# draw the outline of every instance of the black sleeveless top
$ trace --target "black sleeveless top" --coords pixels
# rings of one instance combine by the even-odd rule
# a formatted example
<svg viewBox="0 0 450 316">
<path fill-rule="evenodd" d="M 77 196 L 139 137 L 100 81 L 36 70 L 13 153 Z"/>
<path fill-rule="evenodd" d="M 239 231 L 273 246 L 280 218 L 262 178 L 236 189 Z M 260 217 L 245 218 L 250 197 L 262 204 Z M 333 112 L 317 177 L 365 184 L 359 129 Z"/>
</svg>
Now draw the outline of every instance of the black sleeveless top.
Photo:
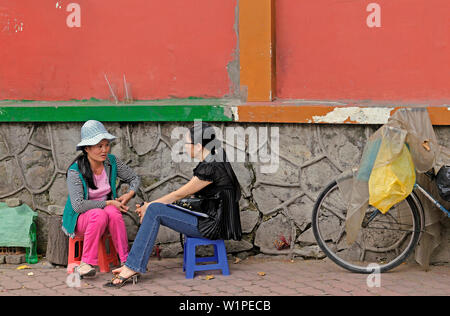
<svg viewBox="0 0 450 316">
<path fill-rule="evenodd" d="M 196 197 L 215 198 L 221 202 L 218 203 L 210 203 L 204 211 L 211 217 L 207 218 L 198 217 L 198 227 L 204 238 L 213 239 L 219 239 L 230 240 L 228 239 L 240 240 L 242 235 L 239 210 L 240 188 L 239 183 L 229 162 L 222 162 L 214 161 L 209 154 L 205 159 L 198 164 L 193 171 L 193 174 L 201 180 L 213 182 L 194 194 Z"/>
</svg>

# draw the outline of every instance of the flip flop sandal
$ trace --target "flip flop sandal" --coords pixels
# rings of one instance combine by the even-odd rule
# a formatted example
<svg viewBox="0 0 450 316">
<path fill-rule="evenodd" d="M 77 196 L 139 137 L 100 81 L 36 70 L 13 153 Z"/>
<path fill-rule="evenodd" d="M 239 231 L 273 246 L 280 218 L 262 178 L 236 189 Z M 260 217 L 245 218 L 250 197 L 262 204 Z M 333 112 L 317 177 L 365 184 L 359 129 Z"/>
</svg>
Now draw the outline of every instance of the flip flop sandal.
<svg viewBox="0 0 450 316">
<path fill-rule="evenodd" d="M 131 276 L 127 278 L 125 278 L 119 275 L 113 277 L 112 280 L 103 285 L 105 287 L 117 288 L 121 288 L 123 286 L 129 281 L 131 280 L 133 283 L 133 285 L 137 283 L 140 275 L 139 273 L 136 273 Z M 117 279 L 121 281 L 121 282 L 115 284 L 113 281 Z"/>
<path fill-rule="evenodd" d="M 77 271 L 79 274 L 81 279 L 85 278 L 94 277 L 96 275 L 96 271 L 95 267 L 92 267 L 91 265 L 91 269 L 89 271 L 82 273 L 81 273 L 80 269 L 84 268 L 83 267 L 88 265 L 89 264 L 81 263 L 80 266 L 77 267 Z"/>
</svg>

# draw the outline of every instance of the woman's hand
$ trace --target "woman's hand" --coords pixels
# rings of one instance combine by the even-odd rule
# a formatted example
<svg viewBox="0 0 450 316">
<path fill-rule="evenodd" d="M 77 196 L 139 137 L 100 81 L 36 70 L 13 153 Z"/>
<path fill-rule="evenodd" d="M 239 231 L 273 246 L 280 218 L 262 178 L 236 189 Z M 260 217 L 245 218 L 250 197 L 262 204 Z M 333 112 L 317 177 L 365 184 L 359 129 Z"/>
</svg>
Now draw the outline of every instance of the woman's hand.
<svg viewBox="0 0 450 316">
<path fill-rule="evenodd" d="M 124 205 L 127 205 L 128 203 L 133 197 L 135 193 L 134 191 L 130 191 L 117 198 L 115 199 L 120 202 Z"/>
<path fill-rule="evenodd" d="M 147 208 L 152 202 L 144 202 L 142 206 L 140 204 L 136 204 L 136 212 L 140 218 L 140 223 L 142 224 L 143 219 L 145 215 Z"/>
<path fill-rule="evenodd" d="M 120 202 L 121 201 L 115 200 L 108 200 L 107 202 L 106 200 L 106 205 L 112 205 L 114 206 L 122 212 L 125 213 L 128 211 L 129 207 Z"/>
<path fill-rule="evenodd" d="M 175 201 L 185 197 L 193 194 L 197 192 L 208 185 L 212 183 L 212 182 L 200 180 L 200 179 L 194 176 L 190 181 L 179 189 L 151 202 L 146 202 L 141 206 L 140 204 L 136 204 L 136 212 L 140 218 L 140 223 L 142 223 L 144 217 L 148 206 L 152 203 L 158 203 L 169 204 Z"/>
</svg>

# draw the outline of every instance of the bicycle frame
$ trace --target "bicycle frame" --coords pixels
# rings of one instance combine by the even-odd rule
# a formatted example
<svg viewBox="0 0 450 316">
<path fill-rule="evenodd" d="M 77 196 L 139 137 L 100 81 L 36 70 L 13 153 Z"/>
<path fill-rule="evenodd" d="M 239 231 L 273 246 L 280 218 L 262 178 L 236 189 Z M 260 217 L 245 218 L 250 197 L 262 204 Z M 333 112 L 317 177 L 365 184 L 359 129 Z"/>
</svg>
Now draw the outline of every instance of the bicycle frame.
<svg viewBox="0 0 450 316">
<path fill-rule="evenodd" d="M 449 217 L 450 217 L 450 211 L 448 210 L 441 204 L 435 199 L 423 188 L 418 184 L 416 182 L 415 187 L 415 188 L 419 189 L 419 191 L 423 193 L 425 197 L 427 197 L 429 200 Z"/>
</svg>

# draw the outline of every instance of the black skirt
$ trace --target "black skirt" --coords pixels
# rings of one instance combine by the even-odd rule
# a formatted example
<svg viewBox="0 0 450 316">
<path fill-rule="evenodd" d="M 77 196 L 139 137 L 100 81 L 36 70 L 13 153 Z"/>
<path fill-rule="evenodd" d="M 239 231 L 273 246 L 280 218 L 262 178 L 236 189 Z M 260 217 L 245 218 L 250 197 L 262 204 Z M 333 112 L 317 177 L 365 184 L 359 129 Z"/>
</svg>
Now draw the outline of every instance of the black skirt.
<svg viewBox="0 0 450 316">
<path fill-rule="evenodd" d="M 239 203 L 235 201 L 235 191 L 232 189 L 226 189 L 219 191 L 217 200 L 211 200 L 209 204 L 202 210 L 209 215 L 209 218 L 198 218 L 198 228 L 204 238 L 207 238 L 213 240 L 219 239 L 230 240 L 230 239 L 237 240 L 241 240 L 242 234 L 241 224 L 240 220 Z"/>
</svg>

